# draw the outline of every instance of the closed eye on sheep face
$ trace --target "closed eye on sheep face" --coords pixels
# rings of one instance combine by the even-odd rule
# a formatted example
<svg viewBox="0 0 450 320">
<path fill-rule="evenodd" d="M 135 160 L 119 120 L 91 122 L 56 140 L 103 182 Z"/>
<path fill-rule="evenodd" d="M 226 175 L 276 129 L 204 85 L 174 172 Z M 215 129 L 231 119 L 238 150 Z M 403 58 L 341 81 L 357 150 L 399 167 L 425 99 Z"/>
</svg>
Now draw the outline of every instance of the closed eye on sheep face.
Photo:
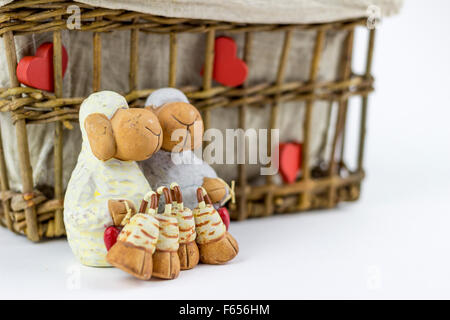
<svg viewBox="0 0 450 320">
<path fill-rule="evenodd" d="M 195 149 L 201 145 L 203 134 L 203 122 L 199 111 L 191 104 L 183 102 L 171 102 L 163 105 L 157 108 L 153 108 L 149 107 L 148 109 L 153 111 L 157 116 L 162 128 L 164 139 L 163 137 L 162 149 L 166 151 L 182 151 Z M 180 130 L 186 130 L 186 135 L 181 135 L 177 134 L 177 140 L 172 139 L 174 133 L 179 133 Z"/>
<path fill-rule="evenodd" d="M 153 132 L 152 129 L 146 126 L 144 126 L 145 128 L 146 129 L 150 131 L 150 132 L 156 136 L 160 136 L 161 135 L 161 131 L 158 133 Z"/>
<path fill-rule="evenodd" d="M 190 123 L 185 123 L 178 119 L 177 119 L 175 115 L 172 115 L 173 118 L 182 125 L 187 126 L 185 127 L 189 127 L 193 125 L 198 118 L 196 115 L 196 118 Z"/>
<path fill-rule="evenodd" d="M 155 114 L 145 109 L 131 108 L 129 109 L 119 109 L 110 120 L 102 114 L 95 113 L 88 116 L 85 121 L 85 126 L 92 152 L 99 160 L 107 160 L 113 157 L 120 160 L 129 161 L 141 161 L 147 159 L 160 149 L 162 144 L 162 129 Z M 99 126 L 103 126 L 105 134 L 101 135 L 97 134 Z"/>
</svg>

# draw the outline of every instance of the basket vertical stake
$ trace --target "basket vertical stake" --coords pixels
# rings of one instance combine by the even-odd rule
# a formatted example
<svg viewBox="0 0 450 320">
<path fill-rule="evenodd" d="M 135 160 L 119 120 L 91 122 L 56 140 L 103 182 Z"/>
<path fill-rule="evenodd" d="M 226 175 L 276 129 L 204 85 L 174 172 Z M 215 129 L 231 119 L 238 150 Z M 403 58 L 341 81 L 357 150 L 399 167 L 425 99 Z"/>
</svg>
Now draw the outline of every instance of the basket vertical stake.
<svg viewBox="0 0 450 320">
<path fill-rule="evenodd" d="M 93 37 L 93 88 L 93 92 L 95 92 L 100 91 L 101 87 L 101 79 L 102 61 L 101 57 L 102 53 L 102 44 L 101 33 L 99 32 L 94 32 Z M 97 16 L 96 21 L 101 21 L 102 17 L 98 17 Z"/>
<path fill-rule="evenodd" d="M 25 119 L 19 119 L 15 124 L 16 135 L 18 146 L 18 152 L 21 176 L 23 186 L 22 191 L 24 195 L 33 195 L 33 186 L 32 167 L 31 167 Z M 12 31 L 8 31 L 3 35 L 10 80 L 10 84 L 12 88 L 17 87 L 20 85 L 16 75 L 17 59 L 14 38 Z M 26 234 L 31 241 L 36 242 L 40 240 L 37 221 L 35 206 L 31 204 L 31 205 L 25 208 Z"/>
<path fill-rule="evenodd" d="M 328 207 L 334 207 L 337 201 L 337 185 L 333 180 L 339 175 L 336 157 L 337 146 L 340 138 L 342 144 L 342 134 L 345 126 L 347 109 L 348 107 L 348 98 L 344 96 L 344 98 L 339 99 L 338 113 L 330 158 L 329 172 L 328 174 L 331 179 L 331 185 L 328 194 Z M 341 73 L 340 80 L 348 80 L 351 76 L 351 66 L 354 35 L 354 29 L 350 29 L 348 33 L 343 50 L 341 62 L 342 62 L 340 73 Z"/>
<path fill-rule="evenodd" d="M 363 170 L 363 159 L 365 148 L 366 127 L 367 121 L 368 95 L 364 95 L 362 98 L 362 104 L 360 126 L 359 148 L 358 153 L 358 162 L 357 169 L 360 174 Z M 375 37 L 375 29 L 370 30 L 368 48 L 367 54 L 365 75 L 366 79 L 370 78 L 372 65 L 374 47 Z"/>
<path fill-rule="evenodd" d="M 205 55 L 205 59 L 203 77 L 203 90 L 207 92 L 211 89 L 212 85 L 213 66 L 214 62 L 215 48 L 214 49 L 215 41 L 215 31 L 216 30 L 212 29 L 207 32 L 206 36 Z M 206 132 L 211 126 L 211 117 L 209 108 L 203 111 L 203 116 L 204 128 Z M 203 143 L 203 148 L 207 147 L 206 146 L 206 142 Z"/>
<path fill-rule="evenodd" d="M 272 143 L 271 134 L 272 130 L 278 128 L 278 116 L 280 104 L 280 87 L 284 80 L 285 71 L 288 59 L 289 51 L 291 46 L 291 42 L 293 31 L 292 29 L 287 29 L 289 30 L 285 31 L 284 41 L 281 53 L 278 67 L 276 81 L 277 91 L 275 95 L 274 103 L 271 105 L 270 120 L 269 126 L 270 132 L 268 132 L 267 147 L 269 157 L 273 156 L 272 155 Z M 274 203 L 273 188 L 269 188 L 265 197 L 265 209 L 262 215 L 267 216 L 273 214 L 274 210 Z M 270 174 L 266 178 L 266 182 L 269 186 L 273 184 L 273 178 Z"/>
<path fill-rule="evenodd" d="M 6 227 L 10 230 L 14 232 L 13 225 L 11 215 L 10 204 L 10 200 L 3 197 L 9 190 L 9 183 L 7 173 L 7 169 L 5 160 L 4 155 L 3 142 L 1 133 L 0 129 L 0 185 L 2 194 L 2 206 L 4 214 Z"/>
<path fill-rule="evenodd" d="M 61 120 L 55 123 L 54 148 L 54 187 L 55 199 L 63 201 L 63 128 Z M 55 94 L 56 98 L 62 98 L 63 94 L 62 48 L 61 31 L 55 31 L 53 34 L 53 58 L 54 84 Z M 58 208 L 55 212 L 55 237 L 62 236 L 65 232 L 63 217 L 63 210 Z"/>
<path fill-rule="evenodd" d="M 311 127 L 312 109 L 314 100 L 310 99 L 306 101 L 303 129 L 303 136 L 302 155 L 301 168 L 303 176 L 302 179 L 307 185 L 311 179 L 311 172 L 309 154 L 310 156 L 310 145 Z M 309 77 L 309 81 L 312 85 L 317 79 L 321 58 L 322 49 L 325 37 L 325 30 L 322 29 L 317 32 L 313 53 Z M 299 195 L 298 208 L 300 210 L 308 210 L 311 206 L 310 192 L 306 190 L 301 194 Z"/>
<path fill-rule="evenodd" d="M 129 85 L 129 92 L 136 90 L 138 86 L 138 75 L 139 53 L 139 29 L 135 28 L 131 30 L 130 41 L 130 50 Z M 138 18 L 133 19 L 133 24 L 138 24 Z"/>
<path fill-rule="evenodd" d="M 248 186 L 247 181 L 247 166 L 244 162 L 243 164 L 238 164 L 238 179 L 240 190 L 238 194 L 238 203 L 237 220 L 244 220 L 248 217 L 247 190 Z M 245 32 L 245 39 L 243 60 L 250 69 L 250 62 L 251 50 L 253 38 L 253 33 L 249 32 Z M 244 102 L 239 108 L 239 128 L 246 130 L 247 108 L 248 107 Z M 246 151 L 245 140 L 241 151 L 244 155 Z M 242 86 L 244 89 L 247 85 L 248 77 Z"/>
<path fill-rule="evenodd" d="M 321 138 L 321 142 L 317 155 L 317 156 L 320 162 L 325 160 L 325 151 L 328 144 L 329 132 L 331 123 L 331 119 L 333 108 L 333 100 L 329 100 L 328 103 L 327 110 L 327 114 L 325 122 L 325 129 L 323 133 Z"/>
<path fill-rule="evenodd" d="M 170 34 L 170 47 L 169 68 L 169 87 L 176 87 L 176 79 L 177 59 L 177 34 L 173 32 L 171 33 Z"/>
</svg>

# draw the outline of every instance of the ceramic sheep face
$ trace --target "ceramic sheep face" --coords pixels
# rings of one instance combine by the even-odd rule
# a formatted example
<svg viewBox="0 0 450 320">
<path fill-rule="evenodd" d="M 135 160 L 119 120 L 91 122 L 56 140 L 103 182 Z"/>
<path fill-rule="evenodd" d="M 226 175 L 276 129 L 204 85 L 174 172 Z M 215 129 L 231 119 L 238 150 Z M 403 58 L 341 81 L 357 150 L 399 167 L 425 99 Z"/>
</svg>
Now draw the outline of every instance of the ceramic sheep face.
<svg viewBox="0 0 450 320">
<path fill-rule="evenodd" d="M 163 150 L 171 152 L 179 152 L 196 149 L 201 146 L 204 129 L 203 128 L 203 122 L 199 111 L 191 104 L 183 102 L 171 102 L 163 105 L 157 108 L 145 108 L 152 110 L 158 118 L 162 128 L 164 137 L 166 137 L 163 142 L 162 147 Z"/>
<path fill-rule="evenodd" d="M 204 130 L 202 118 L 197 108 L 190 104 L 184 93 L 174 88 L 163 88 L 155 91 L 147 98 L 146 108 L 153 111 L 158 118 L 161 125 L 164 137 L 161 149 L 153 158 L 140 164 L 151 185 L 157 186 L 169 184 L 174 181 L 178 182 L 185 195 L 186 204 L 193 207 L 196 203 L 196 187 L 203 186 L 216 204 L 220 203 L 227 197 L 229 188 L 223 180 L 219 179 L 211 166 L 197 158 L 192 150 L 201 147 Z M 185 156 L 194 161 L 176 165 L 172 163 L 173 158 L 170 156 L 174 153 L 179 154 L 181 158 Z"/>
<path fill-rule="evenodd" d="M 163 142 L 162 130 L 157 117 L 154 113 L 146 109 L 126 108 L 118 109 L 110 121 L 104 114 L 96 113 L 90 114 L 85 120 L 84 125 L 92 152 L 99 159 L 105 161 L 114 158 L 124 161 L 141 161 L 147 159 L 160 149 Z"/>
<path fill-rule="evenodd" d="M 152 95 L 152 105 L 147 105 L 146 109 L 154 112 L 158 119 L 161 125 L 164 137 L 163 143 L 161 149 L 170 152 L 180 152 L 189 150 L 193 150 L 201 146 L 204 129 L 203 121 L 198 109 L 189 103 L 185 95 L 178 90 L 170 88 L 166 88 L 155 92 L 156 96 Z"/>
</svg>

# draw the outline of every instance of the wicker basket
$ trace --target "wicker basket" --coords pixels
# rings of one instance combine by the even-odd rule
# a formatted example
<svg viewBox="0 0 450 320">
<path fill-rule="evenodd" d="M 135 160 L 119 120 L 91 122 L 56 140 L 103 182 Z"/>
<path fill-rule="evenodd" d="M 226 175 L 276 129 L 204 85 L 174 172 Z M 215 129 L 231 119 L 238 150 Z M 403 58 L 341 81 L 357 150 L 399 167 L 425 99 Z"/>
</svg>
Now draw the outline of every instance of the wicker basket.
<svg viewBox="0 0 450 320">
<path fill-rule="evenodd" d="M 205 34 L 205 57 L 203 83 L 201 87 L 182 88 L 197 107 L 202 111 L 206 129 L 210 126 L 210 111 L 215 108 L 238 108 L 240 128 L 245 126 L 245 118 L 251 115 L 253 108 L 263 104 L 270 104 L 271 116 L 266 128 L 274 128 L 279 112 L 279 103 L 289 101 L 303 101 L 305 106 L 305 119 L 303 124 L 302 175 L 300 180 L 291 184 L 276 184 L 269 175 L 264 185 L 253 186 L 248 183 L 245 165 L 238 165 L 237 204 L 231 206 L 233 218 L 241 220 L 251 216 L 267 216 L 276 213 L 300 211 L 318 208 L 331 208 L 341 201 L 352 201 L 358 199 L 360 192 L 360 185 L 364 176 L 363 161 L 368 95 L 372 90 L 371 62 L 374 44 L 375 31 L 370 29 L 365 75 L 355 75 L 351 69 L 353 44 L 355 28 L 365 25 L 366 19 L 307 25 L 259 25 L 162 17 L 121 10 L 101 9 L 76 3 L 81 9 L 82 31 L 93 32 L 93 91 L 99 90 L 101 79 L 101 63 L 102 33 L 116 30 L 130 33 L 129 88 L 124 88 L 126 99 L 133 106 L 143 106 L 143 99 L 155 89 L 138 90 L 138 77 L 139 37 L 140 33 L 162 33 L 170 37 L 170 57 L 168 66 L 169 86 L 176 86 L 177 52 L 177 33 L 190 33 Z M 10 113 L 15 127 L 23 190 L 16 192 L 10 190 L 3 148 L 0 143 L 0 177 L 2 196 L 1 224 L 15 232 L 25 234 L 31 241 L 64 236 L 63 211 L 62 153 L 64 128 L 72 128 L 71 121 L 78 121 L 78 108 L 84 97 L 63 97 L 61 57 L 61 31 L 66 29 L 67 7 L 75 3 L 68 1 L 38 1 L 26 0 L 12 3 L 0 9 L 0 34 L 3 38 L 9 70 L 10 88 L 0 88 L 0 111 Z M 232 88 L 214 85 L 212 81 L 212 69 L 214 57 L 214 41 L 217 31 L 227 34 L 245 33 L 244 59 L 251 70 L 252 64 L 248 60 L 255 32 L 276 32 L 284 39 L 280 57 L 276 63 L 278 68 L 275 82 Z M 20 86 L 16 76 L 17 59 L 14 39 L 15 35 L 34 34 L 53 31 L 55 94 Z M 38 193 L 34 185 L 27 136 L 27 127 L 38 123 L 54 126 L 54 150 L 55 182 L 53 190 Z M 317 100 L 330 102 L 330 108 L 337 108 L 336 124 L 332 124 L 331 147 L 328 164 L 312 165 L 307 155 L 310 147 L 311 113 Z M 313 30 L 316 34 L 308 82 L 284 82 L 286 62 L 290 48 L 292 33 L 296 30 Z M 346 31 L 346 37 L 341 56 L 339 78 L 334 81 L 319 82 L 317 77 L 325 34 L 337 30 Z M 356 154 L 357 166 L 355 170 L 348 170 L 343 161 L 348 99 L 352 96 L 362 96 L 359 141 L 359 146 Z"/>
</svg>

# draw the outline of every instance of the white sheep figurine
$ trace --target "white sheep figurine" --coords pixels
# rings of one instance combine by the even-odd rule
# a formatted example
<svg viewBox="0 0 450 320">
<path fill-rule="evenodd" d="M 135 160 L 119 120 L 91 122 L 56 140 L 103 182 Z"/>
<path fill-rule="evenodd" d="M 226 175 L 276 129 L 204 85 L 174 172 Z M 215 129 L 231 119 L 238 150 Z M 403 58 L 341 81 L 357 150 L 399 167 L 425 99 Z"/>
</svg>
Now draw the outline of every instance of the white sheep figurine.
<svg viewBox="0 0 450 320">
<path fill-rule="evenodd" d="M 77 164 L 70 179 L 67 189 L 64 204 L 64 219 L 69 243 L 76 257 L 84 264 L 90 266 L 109 266 L 106 257 L 107 252 L 104 242 L 104 232 L 106 228 L 114 224 L 112 214 L 109 209 L 108 202 L 112 199 L 127 199 L 136 205 L 142 200 L 145 194 L 151 190 L 149 184 L 135 161 L 145 160 L 158 151 L 162 143 L 161 129 L 157 117 L 146 109 L 129 108 L 124 97 L 114 92 L 108 91 L 103 91 L 92 94 L 84 100 L 80 108 L 79 118 L 82 135 L 82 149 L 79 155 Z"/>
</svg>

